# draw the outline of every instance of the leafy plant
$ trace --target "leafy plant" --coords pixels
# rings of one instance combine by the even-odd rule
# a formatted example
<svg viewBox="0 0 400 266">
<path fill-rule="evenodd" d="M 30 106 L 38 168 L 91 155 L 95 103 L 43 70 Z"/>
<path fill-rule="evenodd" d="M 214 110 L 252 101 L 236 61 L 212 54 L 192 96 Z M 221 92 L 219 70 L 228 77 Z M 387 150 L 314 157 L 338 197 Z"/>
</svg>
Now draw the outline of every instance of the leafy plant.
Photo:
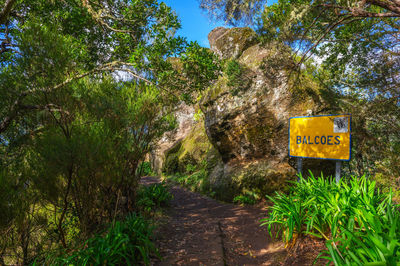
<svg viewBox="0 0 400 266">
<path fill-rule="evenodd" d="M 138 171 L 140 176 L 149 176 L 154 175 L 154 174 L 151 167 L 151 163 L 147 161 L 143 162 L 138 166 Z"/>
<path fill-rule="evenodd" d="M 262 225 L 266 226 L 271 235 L 273 231 L 278 238 L 280 234 L 287 246 L 294 244 L 298 237 L 309 235 L 326 240 L 328 250 L 325 254 L 329 253 L 330 257 L 324 257 L 332 260 L 336 265 L 351 264 L 355 262 L 360 265 L 370 262 L 392 262 L 398 260 L 399 244 L 399 231 L 396 226 L 400 215 L 392 201 L 392 193 L 381 193 L 374 182 L 363 177 L 359 178 L 353 177 L 347 181 L 343 180 L 338 184 L 331 178 L 316 178 L 312 176 L 306 180 L 301 177 L 299 181 L 293 185 L 289 194 L 278 193 L 273 197 L 268 197 L 273 203 L 269 217 L 262 220 Z"/>
<path fill-rule="evenodd" d="M 137 197 L 137 206 L 141 209 L 147 212 L 151 211 L 155 208 L 167 205 L 169 202 L 173 197 L 173 196 L 168 190 L 167 186 L 163 183 L 161 184 L 153 184 L 148 186 L 144 186 L 140 189 L 139 189 Z"/>
<path fill-rule="evenodd" d="M 232 88 L 230 93 L 234 96 L 238 94 L 242 88 L 243 85 L 242 78 L 244 70 L 243 68 L 237 60 L 231 60 L 227 62 L 225 70 L 228 80 L 227 85 Z"/>
<path fill-rule="evenodd" d="M 193 191 L 196 191 L 210 195 L 216 195 L 210 189 L 210 184 L 208 178 L 208 164 L 207 160 L 203 160 L 197 165 L 188 164 L 186 167 L 186 172 L 185 174 L 177 172 L 172 175 L 166 176 L 165 179 L 177 183 L 188 188 Z"/>
<path fill-rule="evenodd" d="M 189 173 L 190 174 L 196 171 L 197 168 L 196 165 L 193 165 L 189 163 L 189 164 L 186 165 L 186 173 Z"/>
<path fill-rule="evenodd" d="M 256 203 L 258 199 L 259 198 L 257 194 L 253 192 L 246 192 L 245 194 L 236 196 L 233 200 L 233 202 L 241 204 L 248 204 L 252 205 Z"/>
<path fill-rule="evenodd" d="M 108 232 L 103 236 L 99 235 L 87 240 L 83 248 L 68 255 L 55 258 L 51 262 L 60 265 L 136 265 L 142 262 L 148 266 L 150 263 L 150 255 L 154 254 L 159 256 L 158 252 L 154 244 L 151 240 L 153 229 L 149 222 L 139 215 L 133 213 L 127 217 L 125 221 L 121 222 L 117 222 L 109 228 Z"/>
<path fill-rule="evenodd" d="M 337 265 L 398 265 L 400 261 L 400 231 L 399 224 L 400 216 L 398 211 L 393 209 L 389 203 L 385 215 L 374 214 L 367 210 L 362 210 L 362 222 L 365 225 L 362 230 L 353 230 L 340 226 L 343 233 L 334 239 L 327 241 L 327 245 L 329 257 L 325 257 L 333 262 Z"/>
</svg>

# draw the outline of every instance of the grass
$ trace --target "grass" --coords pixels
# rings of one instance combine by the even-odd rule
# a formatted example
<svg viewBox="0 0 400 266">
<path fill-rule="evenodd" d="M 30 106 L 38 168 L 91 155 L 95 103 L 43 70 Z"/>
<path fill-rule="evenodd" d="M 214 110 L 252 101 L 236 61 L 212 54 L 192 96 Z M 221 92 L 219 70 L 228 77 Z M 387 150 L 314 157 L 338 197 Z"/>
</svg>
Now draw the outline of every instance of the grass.
<svg viewBox="0 0 400 266">
<path fill-rule="evenodd" d="M 274 233 L 276 237 L 281 237 L 288 247 L 293 245 L 297 239 L 306 236 L 317 237 L 326 240 L 327 250 L 319 256 L 328 259 L 336 265 L 365 265 L 371 263 L 375 265 L 387 265 L 379 263 L 389 263 L 389 265 L 395 265 L 400 262 L 400 229 L 397 225 L 400 216 L 397 205 L 392 202 L 392 193 L 383 193 L 376 187 L 376 183 L 363 177 L 358 178 L 353 177 L 348 180 L 343 180 L 338 184 L 331 178 L 316 178 L 312 176 L 307 179 L 301 177 L 299 182 L 294 183 L 289 194 L 277 193 L 272 197 L 267 196 L 273 203 L 268 217 L 262 220 L 262 225 L 267 227 L 270 234 Z"/>
<path fill-rule="evenodd" d="M 192 191 L 200 192 L 208 195 L 212 196 L 212 192 L 210 189 L 208 178 L 208 173 L 205 166 L 199 168 L 195 168 L 190 165 L 186 166 L 190 171 L 184 174 L 178 173 L 173 174 L 175 175 L 164 176 L 165 180 L 173 182 L 190 189 Z"/>
</svg>

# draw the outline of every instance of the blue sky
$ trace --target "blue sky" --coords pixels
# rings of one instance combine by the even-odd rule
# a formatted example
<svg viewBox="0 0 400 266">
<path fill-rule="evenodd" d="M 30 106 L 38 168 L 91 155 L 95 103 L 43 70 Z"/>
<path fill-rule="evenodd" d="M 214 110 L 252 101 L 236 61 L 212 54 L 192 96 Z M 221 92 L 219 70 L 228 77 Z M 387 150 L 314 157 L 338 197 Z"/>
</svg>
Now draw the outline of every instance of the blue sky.
<svg viewBox="0 0 400 266">
<path fill-rule="evenodd" d="M 164 0 L 165 3 L 173 9 L 175 10 L 178 16 L 181 21 L 182 27 L 177 33 L 177 34 L 188 38 L 189 41 L 197 41 L 200 45 L 205 47 L 209 47 L 209 45 L 207 37 L 209 32 L 216 27 L 221 26 L 225 26 L 222 21 L 216 23 L 210 20 L 207 15 L 199 8 L 199 4 L 198 0 Z"/>
</svg>

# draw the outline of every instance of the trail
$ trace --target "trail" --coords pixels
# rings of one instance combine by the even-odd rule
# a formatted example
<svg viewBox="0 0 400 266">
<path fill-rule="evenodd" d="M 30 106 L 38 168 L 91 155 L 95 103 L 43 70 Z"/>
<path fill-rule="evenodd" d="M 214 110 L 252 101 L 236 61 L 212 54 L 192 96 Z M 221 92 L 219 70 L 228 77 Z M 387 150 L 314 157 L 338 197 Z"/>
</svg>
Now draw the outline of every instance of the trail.
<svg viewBox="0 0 400 266">
<path fill-rule="evenodd" d="M 167 211 L 167 219 L 156 231 L 157 245 L 164 260 L 152 262 L 156 265 L 280 265 L 285 258 L 286 252 L 280 242 L 272 241 L 264 228 L 259 226 L 259 220 L 267 214 L 265 208 L 249 206 L 241 206 L 219 202 L 200 194 L 189 191 L 181 187 L 173 186 L 170 191 L 174 196 L 170 207 Z M 142 180 L 143 185 L 159 182 L 157 178 L 147 177 Z"/>
</svg>

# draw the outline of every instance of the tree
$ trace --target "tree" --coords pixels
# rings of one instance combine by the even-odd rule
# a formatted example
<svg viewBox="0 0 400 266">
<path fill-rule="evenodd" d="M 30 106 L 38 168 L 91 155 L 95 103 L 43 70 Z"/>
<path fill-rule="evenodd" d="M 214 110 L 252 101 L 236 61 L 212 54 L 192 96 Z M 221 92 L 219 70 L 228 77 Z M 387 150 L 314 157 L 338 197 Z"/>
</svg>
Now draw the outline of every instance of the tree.
<svg viewBox="0 0 400 266">
<path fill-rule="evenodd" d="M 386 160 L 386 166 L 392 170 L 390 176 L 395 176 L 399 174 L 395 154 L 398 154 L 399 129 L 400 101 L 399 76 L 400 78 L 398 37 L 400 22 L 400 3 L 393 1 L 280 1 L 265 8 L 263 16 L 263 25 L 260 31 L 266 40 L 280 40 L 291 46 L 298 58 L 298 67 L 307 60 L 317 58 L 320 62 L 320 72 L 325 73 L 325 84 L 336 89 L 343 96 L 339 101 L 342 109 L 353 114 L 354 120 L 355 162 L 358 175 L 366 172 L 373 173 L 379 168 L 383 154 L 392 159 Z"/>
<path fill-rule="evenodd" d="M 254 23 L 257 16 L 261 14 L 262 6 L 268 1 L 262 0 L 200 0 L 200 8 L 206 11 L 212 17 L 217 20 L 222 20 L 226 23 L 231 25 L 252 24 Z"/>
<path fill-rule="evenodd" d="M 271 5 L 265 5 L 258 23 L 256 27 L 261 39 L 265 42 L 275 42 L 282 43 L 291 48 L 293 60 L 297 63 L 296 68 L 290 73 L 297 75 L 312 67 L 311 74 L 319 80 L 325 88 L 335 89 L 338 96 L 337 102 L 342 110 L 353 114 L 354 144 L 355 148 L 352 164 L 351 171 L 358 174 L 379 172 L 384 168 L 392 170 L 384 172 L 390 176 L 395 177 L 400 174 L 398 164 L 399 144 L 400 96 L 399 39 L 400 19 L 400 2 L 395 0 L 328 1 L 324 0 L 280 0 Z M 223 6 L 217 6 L 223 1 L 211 1 L 218 9 L 217 13 L 223 13 L 232 23 L 236 22 L 235 17 L 230 15 L 230 11 Z M 237 19 L 250 13 L 244 7 L 254 1 L 241 1 L 236 11 Z M 385 160 L 381 157 L 385 153 Z"/>
<path fill-rule="evenodd" d="M 0 211 L 9 215 L 0 221 L 0 232 L 10 236 L 0 249 L 0 260 L 6 264 L 29 263 L 44 250 L 59 246 L 70 247 L 99 229 L 101 225 L 135 209 L 135 194 L 139 179 L 137 167 L 164 132 L 174 126 L 173 110 L 177 102 L 188 98 L 196 91 L 202 91 L 218 74 L 218 63 L 211 53 L 195 44 L 174 35 L 180 25 L 177 17 L 168 6 L 155 0 L 135 1 L 79 0 L 50 1 L 46 0 L 2 1 L 4 7 L 0 13 L 2 50 L 0 56 L 0 164 L 2 168 L 0 179 L 8 181 L 0 183 L 0 191 L 7 192 L 0 199 Z M 205 71 L 201 79 L 194 75 L 193 67 Z M 169 58 L 179 58 L 183 68 L 178 68 Z M 12 260 L 4 256 L 15 251 Z"/>
</svg>

